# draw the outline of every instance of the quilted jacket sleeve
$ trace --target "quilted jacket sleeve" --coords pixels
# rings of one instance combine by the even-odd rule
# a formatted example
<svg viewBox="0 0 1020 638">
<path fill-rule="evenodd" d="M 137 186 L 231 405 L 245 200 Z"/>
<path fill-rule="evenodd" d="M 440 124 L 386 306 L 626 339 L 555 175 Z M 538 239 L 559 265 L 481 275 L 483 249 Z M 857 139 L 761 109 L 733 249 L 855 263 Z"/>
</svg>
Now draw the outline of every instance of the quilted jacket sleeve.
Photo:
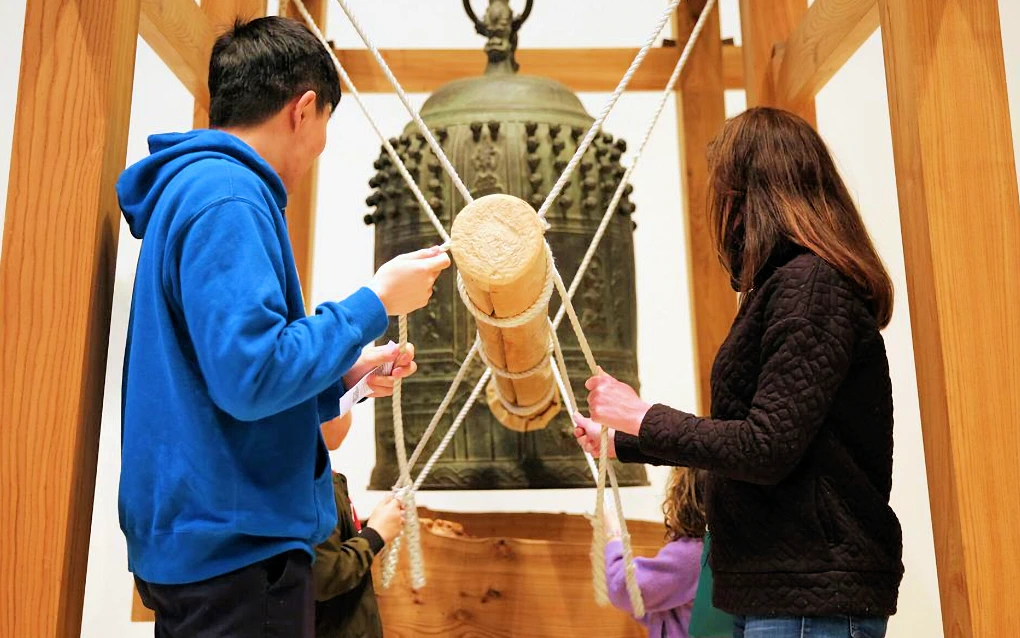
<svg viewBox="0 0 1020 638">
<path fill-rule="evenodd" d="M 639 443 L 639 437 L 616 431 L 614 434 L 614 443 L 617 457 L 621 462 L 628 463 L 640 463 L 658 466 L 680 466 L 680 463 L 669 459 L 662 459 L 645 454 L 641 451 Z"/>
<path fill-rule="evenodd" d="M 699 417 L 661 405 L 654 406 L 645 417 L 638 435 L 638 448 L 643 455 L 677 464 L 701 468 L 733 479 L 762 484 L 777 484 L 796 467 L 820 427 L 849 368 L 856 336 L 853 327 L 840 319 L 846 315 L 849 292 L 824 281 L 812 281 L 810 285 L 792 292 L 796 299 L 784 298 L 788 303 L 776 306 L 768 315 L 761 346 L 761 366 L 756 390 L 747 417 L 741 420 L 719 420 Z"/>
</svg>

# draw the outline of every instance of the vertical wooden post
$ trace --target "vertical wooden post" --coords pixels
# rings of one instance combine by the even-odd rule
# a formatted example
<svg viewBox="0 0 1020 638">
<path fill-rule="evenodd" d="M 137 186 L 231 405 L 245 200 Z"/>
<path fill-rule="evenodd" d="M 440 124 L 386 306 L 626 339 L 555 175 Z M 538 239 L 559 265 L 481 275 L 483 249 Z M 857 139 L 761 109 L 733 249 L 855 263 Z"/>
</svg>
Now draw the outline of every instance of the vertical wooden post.
<svg viewBox="0 0 1020 638">
<path fill-rule="evenodd" d="M 710 374 L 715 355 L 727 334 L 736 310 L 736 296 L 712 246 L 707 222 L 708 180 L 707 147 L 725 122 L 725 110 L 719 11 L 717 4 L 703 29 L 680 80 L 677 95 L 678 125 L 686 227 L 697 389 L 700 413 L 707 413 L 710 408 Z M 693 0 L 680 4 L 674 22 L 674 33 L 677 43 L 685 43 L 707 0 Z"/>
<path fill-rule="evenodd" d="M 0 451 L 0 636 L 67 637 L 80 635 L 120 215 L 114 185 L 125 161 L 138 26 L 139 0 L 72 2 L 65 0 L 32 0 L 27 7 L 0 275 Z"/>
<path fill-rule="evenodd" d="M 1020 623 L 1020 487 L 1020 306 L 1020 212 L 997 2 L 993 0 L 880 0 L 880 10 L 914 345 L 945 636 L 968 638 L 1012 635 Z"/>
<path fill-rule="evenodd" d="M 740 9 L 745 83 L 748 107 L 761 106 L 774 106 L 791 110 L 816 126 L 815 106 L 813 98 L 802 104 L 783 104 L 777 97 L 775 89 L 775 77 L 783 45 L 800 23 L 808 9 L 807 0 L 740 0 Z"/>
<path fill-rule="evenodd" d="M 318 161 L 316 161 L 302 180 L 288 195 L 288 203 L 286 217 L 295 260 L 307 308 L 311 309 L 314 256 L 315 223 L 317 200 Z M 320 29 L 325 33 L 328 4 L 328 0 L 305 0 L 305 6 Z M 292 4 L 286 0 L 281 0 L 280 13 L 303 22 L 303 19 Z"/>
<path fill-rule="evenodd" d="M 266 0 L 200 0 L 201 8 L 213 30 L 213 37 L 217 38 L 234 24 L 235 20 L 240 19 L 249 20 L 266 15 L 267 4 Z M 200 101 L 196 100 L 194 107 L 193 129 L 208 128 L 209 122 L 208 104 Z"/>
</svg>

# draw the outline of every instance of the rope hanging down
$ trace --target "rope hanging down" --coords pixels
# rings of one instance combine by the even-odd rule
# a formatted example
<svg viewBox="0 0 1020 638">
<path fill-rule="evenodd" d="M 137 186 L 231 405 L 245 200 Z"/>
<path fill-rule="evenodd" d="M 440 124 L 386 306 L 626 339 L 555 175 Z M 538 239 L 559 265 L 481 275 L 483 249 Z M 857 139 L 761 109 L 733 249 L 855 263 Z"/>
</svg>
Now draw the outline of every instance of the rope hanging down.
<svg viewBox="0 0 1020 638">
<path fill-rule="evenodd" d="M 622 515 L 622 503 L 614 467 L 608 463 L 603 463 L 596 468 L 590 454 L 584 452 L 589 464 L 597 474 L 601 488 L 596 501 L 596 512 L 593 518 L 593 541 L 591 551 L 591 560 L 593 571 L 593 583 L 597 601 L 601 604 L 608 604 L 608 585 L 605 574 L 605 548 L 607 540 L 602 515 L 604 504 L 604 489 L 606 474 L 610 480 L 621 530 L 621 538 L 628 594 L 633 609 L 644 616 L 644 607 L 639 588 L 633 558 L 632 540 L 625 519 Z M 554 329 L 552 333 L 555 359 L 553 371 L 569 414 L 572 420 L 576 412 L 577 400 L 571 385 L 561 346 Z M 602 437 L 603 448 L 600 452 L 600 462 L 604 451 L 608 446 L 608 434 Z M 630 587 L 629 583 L 634 583 L 634 588 Z"/>
<path fill-rule="evenodd" d="M 404 528 L 403 535 L 395 540 L 386 556 L 383 566 L 383 584 L 388 587 L 395 573 L 399 556 L 400 538 L 407 537 L 411 562 L 411 580 L 413 588 L 419 589 L 425 586 L 424 564 L 422 554 L 419 523 L 414 495 L 415 491 L 410 489 L 410 469 L 406 453 L 402 409 L 402 379 L 397 378 L 394 383 L 392 398 L 392 404 L 394 427 L 399 473 L 396 498 L 401 499 L 404 509 Z M 399 353 L 405 353 L 408 335 L 407 317 L 402 315 L 399 319 Z"/>
<path fill-rule="evenodd" d="M 595 362 L 571 303 L 573 297 L 629 181 L 630 176 L 640 157 L 711 10 L 716 0 L 708 1 L 673 72 L 633 162 L 624 175 L 569 289 L 565 288 L 557 269 L 552 268 L 553 281 L 564 301 L 553 323 L 554 346 L 559 349 L 555 331 L 566 312 L 577 335 L 589 367 L 595 372 Z M 342 79 L 382 142 L 385 150 L 446 244 L 450 243 L 449 236 L 393 148 L 374 121 L 345 70 L 300 0 L 293 0 L 305 21 L 328 51 Z M 642 48 L 551 192 L 539 212 L 543 216 L 569 179 L 570 175 L 622 93 L 679 1 L 673 0 L 646 44 Z M 603 427 L 598 481 L 599 495 L 596 505 L 596 546 L 604 546 L 604 532 L 599 543 L 605 477 L 609 477 L 623 531 L 628 590 L 636 612 L 644 613 L 633 572 L 633 565 L 618 486 L 612 466 L 606 463 L 605 453 L 608 447 L 608 429 Z M 454 183 L 468 202 L 472 201 L 470 194 L 400 86 L 377 49 L 369 40 L 345 0 L 338 0 L 366 44 L 370 49 L 417 125 Z M 423 468 L 410 490 L 405 485 L 403 495 L 418 489 L 436 461 L 446 448 L 492 374 L 491 368 L 485 371 L 438 448 Z M 409 462 L 401 472 L 401 484 L 405 484 L 405 479 L 450 403 L 457 388 L 462 381 L 473 355 L 480 352 L 477 339 Z M 561 378 L 566 369 L 559 351 L 559 370 L 553 365 L 553 372 L 571 415 L 577 402 L 568 395 L 569 382 Z M 596 592 L 604 591 L 605 581 L 596 574 Z M 593 556 L 593 567 L 598 564 L 604 569 L 603 555 L 600 551 L 598 556 Z M 412 546 L 412 572 L 415 572 L 415 552 Z M 420 538 L 418 538 L 418 565 L 420 569 Z M 408 540 L 413 544 L 417 534 L 411 533 Z M 406 329 L 406 317 L 401 317 L 402 327 Z M 399 394 L 395 390 L 394 400 L 399 403 Z M 594 465 L 590 455 L 586 454 L 589 464 Z M 423 573 L 419 581 L 424 584 Z"/>
</svg>

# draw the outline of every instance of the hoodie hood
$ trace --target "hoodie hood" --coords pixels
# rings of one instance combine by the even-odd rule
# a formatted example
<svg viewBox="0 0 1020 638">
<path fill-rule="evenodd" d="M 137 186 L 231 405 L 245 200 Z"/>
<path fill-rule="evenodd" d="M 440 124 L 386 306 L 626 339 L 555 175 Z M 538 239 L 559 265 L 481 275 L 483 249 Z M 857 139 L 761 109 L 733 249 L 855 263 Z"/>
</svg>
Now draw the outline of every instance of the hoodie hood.
<svg viewBox="0 0 1020 638">
<path fill-rule="evenodd" d="M 143 238 L 155 208 L 164 190 L 182 170 L 199 161 L 211 159 L 226 160 L 245 167 L 254 172 L 264 181 L 281 211 L 286 207 L 287 195 L 284 185 L 274 170 L 254 149 L 238 138 L 222 131 L 203 129 L 184 133 L 174 133 L 154 135 L 148 138 L 150 155 L 126 169 L 119 178 L 116 187 L 120 206 L 133 236 L 139 239 Z"/>
</svg>

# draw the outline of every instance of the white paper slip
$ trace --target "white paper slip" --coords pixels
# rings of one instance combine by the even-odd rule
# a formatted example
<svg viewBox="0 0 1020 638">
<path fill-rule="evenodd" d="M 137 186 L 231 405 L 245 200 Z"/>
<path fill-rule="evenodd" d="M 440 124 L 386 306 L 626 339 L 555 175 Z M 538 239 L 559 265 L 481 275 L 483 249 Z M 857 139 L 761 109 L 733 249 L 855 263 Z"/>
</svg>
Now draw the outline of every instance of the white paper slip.
<svg viewBox="0 0 1020 638">
<path fill-rule="evenodd" d="M 341 397 L 339 402 L 340 412 L 339 416 L 343 416 L 349 412 L 356 404 L 372 395 L 372 391 L 368 383 L 368 379 L 374 374 L 378 374 L 382 376 L 389 376 L 392 372 L 393 366 L 393 362 L 388 362 L 372 370 L 364 376 L 350 389 Z"/>
</svg>

